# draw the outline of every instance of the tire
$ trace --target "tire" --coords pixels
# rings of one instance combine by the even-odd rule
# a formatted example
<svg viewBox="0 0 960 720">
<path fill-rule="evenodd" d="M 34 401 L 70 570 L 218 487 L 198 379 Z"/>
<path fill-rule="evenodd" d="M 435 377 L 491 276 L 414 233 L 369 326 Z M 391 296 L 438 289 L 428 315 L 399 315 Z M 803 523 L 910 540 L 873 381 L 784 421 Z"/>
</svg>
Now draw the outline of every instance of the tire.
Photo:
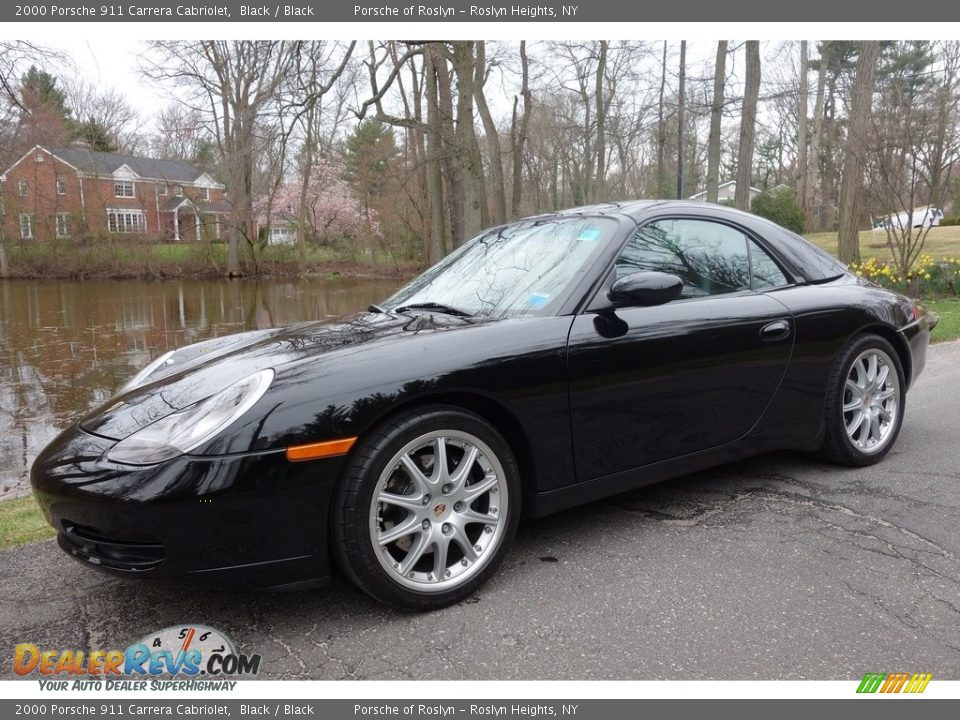
<svg viewBox="0 0 960 720">
<path fill-rule="evenodd" d="M 836 463 L 852 466 L 867 466 L 879 462 L 893 447 L 900 429 L 905 409 L 906 384 L 900 358 L 890 342 L 878 335 L 864 334 L 854 338 L 837 356 L 829 377 L 825 408 L 825 436 L 820 455 Z"/>
<path fill-rule="evenodd" d="M 405 610 L 423 611 L 440 608 L 467 598 L 495 572 L 514 539 L 519 519 L 521 502 L 519 469 L 507 443 L 494 427 L 477 415 L 455 407 L 437 405 L 418 408 L 386 420 L 362 438 L 348 457 L 334 499 L 333 543 L 336 560 L 351 580 L 375 599 Z M 445 471 L 435 461 L 442 447 Z"/>
</svg>

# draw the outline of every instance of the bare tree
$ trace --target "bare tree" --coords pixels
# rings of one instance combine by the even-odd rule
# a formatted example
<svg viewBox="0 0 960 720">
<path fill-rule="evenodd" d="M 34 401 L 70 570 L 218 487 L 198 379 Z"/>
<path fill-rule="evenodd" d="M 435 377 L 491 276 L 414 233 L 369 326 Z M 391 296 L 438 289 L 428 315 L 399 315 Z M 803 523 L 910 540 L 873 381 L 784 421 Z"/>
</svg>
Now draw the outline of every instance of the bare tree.
<svg viewBox="0 0 960 720">
<path fill-rule="evenodd" d="M 823 133 L 825 93 L 827 72 L 830 60 L 831 46 L 829 41 L 825 41 L 821 43 L 821 53 L 817 78 L 817 89 L 813 113 L 813 131 L 809 149 L 804 186 L 804 197 L 802 204 L 806 217 L 806 228 L 814 228 L 814 202 L 820 156 L 821 140 Z"/>
<path fill-rule="evenodd" d="M 808 95 L 809 91 L 808 72 L 809 59 L 808 54 L 808 44 L 806 40 L 801 40 L 800 45 L 798 106 L 797 111 L 798 118 L 797 146 L 797 164 L 795 178 L 795 193 L 797 202 L 806 215 L 807 211 L 806 200 L 807 199 L 806 186 L 808 175 L 807 169 L 808 157 L 807 138 L 808 132 Z"/>
<path fill-rule="evenodd" d="M 708 143 L 708 157 L 706 186 L 707 202 L 717 203 L 718 197 L 721 145 L 721 126 L 725 92 L 726 66 L 726 61 L 728 41 L 723 40 L 718 42 L 716 57 L 712 101 L 710 112 L 710 127 Z"/>
<path fill-rule="evenodd" d="M 839 199 L 838 216 L 838 258 L 844 262 L 860 262 L 859 229 L 863 207 L 861 197 L 863 185 L 863 173 L 868 140 L 867 136 L 871 129 L 871 111 L 879 51 L 879 41 L 865 41 L 860 44 L 860 51 L 852 94 L 851 112 Z"/>
<path fill-rule="evenodd" d="M 143 119 L 120 92 L 114 89 L 101 90 L 98 86 L 81 78 L 69 78 L 63 84 L 64 92 L 74 126 L 74 135 L 89 142 L 95 148 L 99 142 L 106 145 L 103 149 L 128 154 L 135 154 L 146 149 L 142 139 Z"/>
<path fill-rule="evenodd" d="M 751 173 L 756 132 L 757 109 L 761 76 L 759 41 L 746 41 L 746 51 L 745 89 L 742 108 L 735 195 L 735 206 L 739 209 L 748 211 L 750 206 Z"/>
<path fill-rule="evenodd" d="M 253 205 L 254 160 L 258 122 L 265 116 L 277 98 L 277 93 L 296 64 L 302 42 L 259 41 L 156 41 L 151 43 L 155 56 L 142 70 L 151 79 L 172 82 L 190 91 L 194 108 L 203 112 L 208 118 L 226 167 L 231 205 L 231 218 L 228 237 L 227 277 L 243 275 L 240 259 L 241 239 L 251 243 L 255 239 Z"/>
<path fill-rule="evenodd" d="M 519 47 L 519 54 L 521 66 L 521 83 L 519 95 L 514 97 L 511 131 L 511 148 L 513 171 L 511 207 L 511 217 L 515 219 L 519 215 L 522 196 L 522 180 L 524 148 L 528 137 L 530 118 L 532 110 L 532 95 L 529 85 L 529 63 L 526 50 L 526 41 L 521 41 Z M 523 108 L 518 122 L 518 104 L 522 98 Z"/>
</svg>

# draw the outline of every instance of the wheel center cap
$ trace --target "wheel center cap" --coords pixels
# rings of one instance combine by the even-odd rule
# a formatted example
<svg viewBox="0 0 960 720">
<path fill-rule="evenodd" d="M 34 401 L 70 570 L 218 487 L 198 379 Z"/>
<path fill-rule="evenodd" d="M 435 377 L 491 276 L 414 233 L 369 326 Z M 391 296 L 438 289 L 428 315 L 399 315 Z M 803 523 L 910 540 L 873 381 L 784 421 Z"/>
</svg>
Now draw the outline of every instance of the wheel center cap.
<svg viewBox="0 0 960 720">
<path fill-rule="evenodd" d="M 443 516 L 447 509 L 447 503 L 439 503 L 433 507 L 433 513 L 435 517 L 439 518 Z"/>
</svg>

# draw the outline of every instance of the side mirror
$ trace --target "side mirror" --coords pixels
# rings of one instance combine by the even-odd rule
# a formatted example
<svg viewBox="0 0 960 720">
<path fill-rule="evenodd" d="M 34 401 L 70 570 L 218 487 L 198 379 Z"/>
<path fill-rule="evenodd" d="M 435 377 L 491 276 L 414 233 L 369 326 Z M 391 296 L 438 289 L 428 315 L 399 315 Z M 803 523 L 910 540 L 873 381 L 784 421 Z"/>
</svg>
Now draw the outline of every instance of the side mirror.
<svg viewBox="0 0 960 720">
<path fill-rule="evenodd" d="M 608 294 L 608 298 L 616 307 L 631 306 L 654 306 L 667 303 L 679 297 L 683 288 L 683 284 L 680 278 L 671 274 L 653 271 L 643 271 L 624 276 L 614 282 Z"/>
</svg>

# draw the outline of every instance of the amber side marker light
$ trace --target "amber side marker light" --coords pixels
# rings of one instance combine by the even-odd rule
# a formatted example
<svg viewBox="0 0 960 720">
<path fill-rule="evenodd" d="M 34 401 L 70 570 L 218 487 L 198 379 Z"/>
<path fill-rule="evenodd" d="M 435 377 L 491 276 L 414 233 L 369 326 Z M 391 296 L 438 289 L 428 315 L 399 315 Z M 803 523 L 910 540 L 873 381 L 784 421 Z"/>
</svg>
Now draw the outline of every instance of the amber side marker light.
<svg viewBox="0 0 960 720">
<path fill-rule="evenodd" d="M 347 454 L 356 441 L 355 437 L 334 440 L 287 447 L 286 452 L 287 460 L 294 462 L 341 456 Z"/>
</svg>

